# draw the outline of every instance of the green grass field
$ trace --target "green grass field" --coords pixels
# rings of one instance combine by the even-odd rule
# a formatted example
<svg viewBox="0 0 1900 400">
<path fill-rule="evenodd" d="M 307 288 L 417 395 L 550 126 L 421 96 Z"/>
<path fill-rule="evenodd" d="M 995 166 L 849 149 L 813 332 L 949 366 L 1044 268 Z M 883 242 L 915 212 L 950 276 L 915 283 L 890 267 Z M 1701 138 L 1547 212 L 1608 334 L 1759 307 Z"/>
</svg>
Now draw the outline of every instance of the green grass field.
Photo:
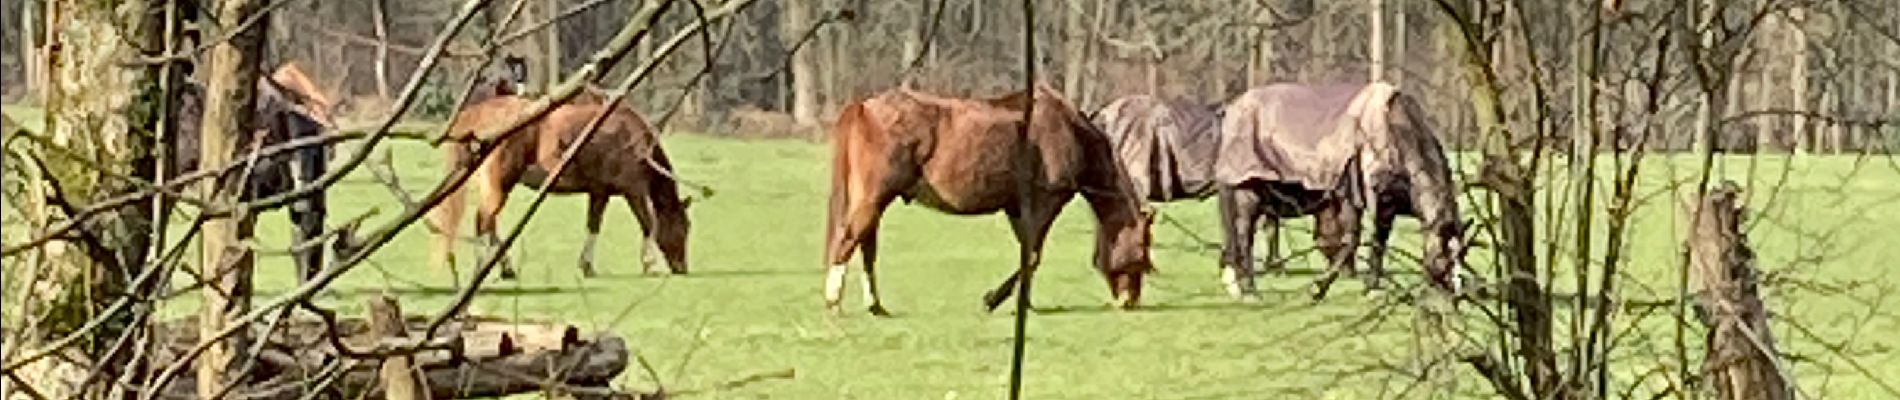
<svg viewBox="0 0 1900 400">
<path fill-rule="evenodd" d="M 718 195 L 691 208 L 693 273 L 688 276 L 641 276 L 638 228 L 621 204 L 610 207 L 599 253 L 604 277 L 581 280 L 574 265 L 584 236 L 584 201 L 570 197 L 553 197 L 535 218 L 515 253 L 522 279 L 491 282 L 473 306 L 476 313 L 563 321 L 624 336 L 635 353 L 652 362 L 668 389 L 697 391 L 697 398 L 925 399 L 998 398 L 1006 391 L 1011 314 L 982 312 L 979 297 L 1015 267 L 1016 246 L 1002 217 L 953 217 L 898 203 L 885 217 L 880 275 L 890 320 L 865 315 L 854 266 L 845 317 L 823 313 L 821 247 L 829 148 L 805 141 L 728 139 L 674 134 L 665 141 L 682 175 L 716 186 Z M 1169 203 L 1162 210 L 1186 228 L 1157 224 L 1155 256 L 1161 274 L 1150 278 L 1143 311 L 1109 311 L 1107 288 L 1088 265 L 1093 220 L 1077 200 L 1057 223 L 1034 294 L 1041 311 L 1031 321 L 1026 398 L 1424 398 L 1409 372 L 1421 367 L 1410 309 L 1379 309 L 1380 300 L 1363 296 L 1358 282 L 1342 282 L 1331 299 L 1316 304 L 1306 299 L 1307 285 L 1320 264 L 1317 256 L 1294 261 L 1295 275 L 1261 279 L 1265 302 L 1248 306 L 1231 302 L 1217 284 L 1216 253 L 1189 235 L 1218 241 L 1214 202 Z M 1776 285 L 1765 292 L 1779 319 L 1775 333 L 1793 361 L 1803 393 L 1822 398 L 1891 398 L 1870 376 L 1900 382 L 1899 299 L 1890 298 L 1900 243 L 1883 228 L 1900 223 L 1900 171 L 1884 157 L 1723 158 L 1722 172 L 1737 180 L 1754 177 L 1752 236 L 1762 268 L 1809 285 Z M 1675 291 L 1683 217 L 1678 194 L 1666 189 L 1670 182 L 1693 179 L 1692 161 L 1684 158 L 1646 164 L 1643 208 L 1636 219 L 1627 276 L 1619 281 L 1629 298 L 1668 299 Z M 325 302 L 355 313 L 364 293 L 398 293 L 410 313 L 435 313 L 451 297 L 450 273 L 427 267 L 428 234 L 417 225 L 343 279 Z M 1615 388 L 1627 386 L 1652 367 L 1673 360 L 1673 329 L 1664 308 L 1620 337 Z M 360 170 L 330 195 L 333 223 L 378 208 L 369 226 L 385 223 L 401 210 L 394 197 Z M 418 191 L 440 177 L 434 152 L 418 144 L 395 144 L 395 164 L 409 190 Z M 264 257 L 259 274 L 262 296 L 276 296 L 293 281 L 288 257 Z M 289 233 L 282 214 L 263 215 L 259 241 L 282 247 Z M 1490 397 L 1467 367 L 1453 365 L 1459 397 Z M 1405 219 L 1393 243 L 1406 251 L 1416 250 L 1415 223 Z M 533 193 L 516 191 L 502 226 L 520 218 Z M 621 376 L 625 386 L 646 388 L 655 384 L 634 368 Z M 1393 266 L 1409 286 L 1418 280 L 1413 262 Z M 1476 250 L 1470 262 L 1489 271 L 1489 257 Z M 1647 376 L 1646 391 L 1661 386 L 1659 375 Z M 462 246 L 461 260 L 476 259 L 472 245 Z M 170 309 L 179 314 L 190 311 L 188 299 Z M 1690 344 L 1701 343 L 1699 330 L 1690 330 Z M 1568 319 L 1558 319 L 1558 330 L 1568 332 Z"/>
</svg>

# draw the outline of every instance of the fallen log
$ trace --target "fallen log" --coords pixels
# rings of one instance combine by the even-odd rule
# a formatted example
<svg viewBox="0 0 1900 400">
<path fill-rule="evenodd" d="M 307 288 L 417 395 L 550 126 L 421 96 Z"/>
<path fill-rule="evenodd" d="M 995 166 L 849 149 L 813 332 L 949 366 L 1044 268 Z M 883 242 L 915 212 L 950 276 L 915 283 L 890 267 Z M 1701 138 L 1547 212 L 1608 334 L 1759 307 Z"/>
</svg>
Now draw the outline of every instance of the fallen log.
<svg viewBox="0 0 1900 400">
<path fill-rule="evenodd" d="M 260 364 L 228 398 L 263 400 L 298 399 L 313 393 L 327 398 L 384 398 L 384 359 L 407 358 L 410 364 L 397 369 L 416 372 L 428 399 L 490 397 L 539 392 L 565 393 L 590 398 L 641 397 L 617 393 L 608 385 L 629 366 L 629 355 L 623 338 L 607 334 L 584 335 L 569 324 L 518 322 L 489 317 L 472 317 L 454 322 L 432 338 L 387 338 L 394 329 L 372 332 L 370 321 L 363 319 L 339 319 L 334 329 L 349 352 L 338 352 L 328 336 L 332 328 L 317 319 L 288 320 L 270 334 L 258 357 Z M 159 323 L 158 336 L 164 346 L 154 359 L 161 366 L 172 362 L 196 343 L 197 332 L 190 320 Z M 196 399 L 195 378 L 187 373 L 161 389 L 160 399 Z M 348 353 L 388 353 L 382 350 L 416 347 L 417 342 L 425 349 L 398 357 L 352 358 Z M 428 322 L 423 318 L 402 319 L 403 331 L 409 337 L 422 332 Z M 421 398 L 400 396 L 389 398 Z"/>
</svg>

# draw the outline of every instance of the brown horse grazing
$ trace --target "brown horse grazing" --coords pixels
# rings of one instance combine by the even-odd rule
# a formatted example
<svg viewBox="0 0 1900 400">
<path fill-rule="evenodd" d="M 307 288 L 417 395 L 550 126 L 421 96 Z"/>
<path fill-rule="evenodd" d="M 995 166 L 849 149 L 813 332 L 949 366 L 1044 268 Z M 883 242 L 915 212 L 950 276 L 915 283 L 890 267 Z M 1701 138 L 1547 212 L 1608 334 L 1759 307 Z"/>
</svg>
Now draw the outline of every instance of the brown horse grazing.
<svg viewBox="0 0 1900 400">
<path fill-rule="evenodd" d="M 1254 222 L 1261 217 L 1272 219 L 1312 215 L 1316 218 L 1315 240 L 1332 267 L 1319 282 L 1315 298 L 1322 298 L 1339 272 L 1355 273 L 1353 256 L 1359 242 L 1359 223 L 1364 208 L 1372 208 L 1375 226 L 1367 287 L 1376 289 L 1381 283 L 1386 245 L 1394 219 L 1401 214 L 1419 217 L 1425 237 L 1425 268 L 1431 283 L 1456 294 L 1455 272 L 1462 263 L 1465 245 L 1448 163 L 1417 102 L 1387 83 L 1366 85 L 1324 85 L 1275 84 L 1251 90 L 1227 105 L 1222 128 L 1222 152 L 1216 170 L 1226 243 L 1222 262 L 1228 266 L 1223 276 L 1230 292 L 1238 296 L 1252 295 L 1253 285 L 1249 262 Z"/>
<path fill-rule="evenodd" d="M 1007 214 L 1019 244 L 1021 279 L 1031 279 L 1041 257 L 1041 249 L 1052 222 L 1071 198 L 1079 193 L 1092 207 L 1098 222 L 1095 263 L 1121 308 L 1138 305 L 1143 275 L 1153 267 L 1148 255 L 1149 219 L 1126 176 L 1115 163 L 1109 140 L 1053 90 L 1039 85 L 1034 96 L 1035 108 L 1026 138 L 1021 131 L 1023 107 L 1031 100 L 1027 92 L 987 101 L 947 98 L 902 88 L 890 90 L 846 106 L 833 128 L 833 172 L 826 238 L 826 260 L 829 265 L 824 295 L 828 309 L 840 312 L 847 263 L 854 250 L 863 250 L 863 287 L 872 315 L 888 315 L 878 294 L 875 273 L 879 221 L 882 213 L 897 197 L 954 215 Z M 1018 276 L 1014 274 L 985 299 L 991 310 L 1008 297 Z"/>
<path fill-rule="evenodd" d="M 602 104 L 570 104 L 557 107 L 539 120 L 504 138 L 478 168 L 476 181 L 483 194 L 476 220 L 477 233 L 492 247 L 499 244 L 495 223 L 510 190 L 517 184 L 561 194 L 588 194 L 588 234 L 578 266 L 587 277 L 595 275 L 593 252 L 607 202 L 614 196 L 622 196 L 642 227 L 644 236 L 658 248 L 673 273 L 684 274 L 689 270 L 686 257 L 689 222 L 686 212 L 689 202 L 682 201 L 675 182 L 658 169 L 672 170 L 670 162 L 648 123 L 628 107 L 617 107 L 610 112 L 590 141 L 577 150 L 567 171 L 555 182 L 545 180 L 560 163 L 564 152 L 580 138 L 588 122 L 604 110 Z M 467 141 L 479 130 L 504 123 L 532 101 L 512 95 L 500 95 L 462 109 L 448 131 L 451 139 Z M 452 252 L 463 204 L 457 192 L 438 207 L 434 216 L 441 231 L 437 243 L 438 259 L 454 261 L 441 253 Z M 450 164 L 470 162 L 473 153 L 468 147 L 450 145 L 446 151 Z M 511 278 L 515 271 L 504 262 L 503 278 Z"/>
</svg>

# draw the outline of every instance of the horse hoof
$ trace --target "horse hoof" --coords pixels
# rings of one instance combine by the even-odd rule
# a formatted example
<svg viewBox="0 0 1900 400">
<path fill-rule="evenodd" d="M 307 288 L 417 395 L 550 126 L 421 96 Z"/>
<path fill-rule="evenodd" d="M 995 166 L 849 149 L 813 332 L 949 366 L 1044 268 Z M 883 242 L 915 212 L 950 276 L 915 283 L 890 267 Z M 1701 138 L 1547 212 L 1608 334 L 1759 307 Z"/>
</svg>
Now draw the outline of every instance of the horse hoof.
<svg viewBox="0 0 1900 400">
<path fill-rule="evenodd" d="M 514 280 L 517 276 L 517 272 L 511 268 L 503 268 L 500 273 L 500 279 L 507 280 Z"/>
<path fill-rule="evenodd" d="M 871 315 L 879 317 L 892 317 L 891 313 L 880 304 L 874 304 L 868 307 L 868 311 Z"/>
<path fill-rule="evenodd" d="M 597 277 L 598 273 L 594 267 L 590 264 L 582 263 L 579 267 L 581 273 L 584 278 L 592 278 Z"/>
</svg>

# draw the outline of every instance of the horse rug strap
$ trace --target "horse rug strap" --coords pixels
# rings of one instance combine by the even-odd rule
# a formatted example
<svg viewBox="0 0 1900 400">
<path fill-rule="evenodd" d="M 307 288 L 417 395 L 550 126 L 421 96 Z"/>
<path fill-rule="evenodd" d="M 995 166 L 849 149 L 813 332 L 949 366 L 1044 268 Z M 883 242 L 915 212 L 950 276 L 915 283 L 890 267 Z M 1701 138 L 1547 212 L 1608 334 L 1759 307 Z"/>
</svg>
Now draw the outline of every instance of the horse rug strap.
<svg viewBox="0 0 1900 400">
<path fill-rule="evenodd" d="M 1389 131 L 1384 119 L 1390 100 L 1398 91 L 1390 84 L 1375 83 L 1368 85 L 1321 85 L 1275 84 L 1251 90 L 1229 104 L 1221 126 L 1221 148 L 1215 171 L 1216 181 L 1223 185 L 1239 185 L 1250 180 L 1298 183 L 1310 190 L 1334 190 L 1349 175 L 1387 168 L 1380 157 L 1368 157 L 1365 152 L 1390 147 Z M 1349 168 L 1355 159 L 1361 160 L 1358 172 Z"/>
</svg>

